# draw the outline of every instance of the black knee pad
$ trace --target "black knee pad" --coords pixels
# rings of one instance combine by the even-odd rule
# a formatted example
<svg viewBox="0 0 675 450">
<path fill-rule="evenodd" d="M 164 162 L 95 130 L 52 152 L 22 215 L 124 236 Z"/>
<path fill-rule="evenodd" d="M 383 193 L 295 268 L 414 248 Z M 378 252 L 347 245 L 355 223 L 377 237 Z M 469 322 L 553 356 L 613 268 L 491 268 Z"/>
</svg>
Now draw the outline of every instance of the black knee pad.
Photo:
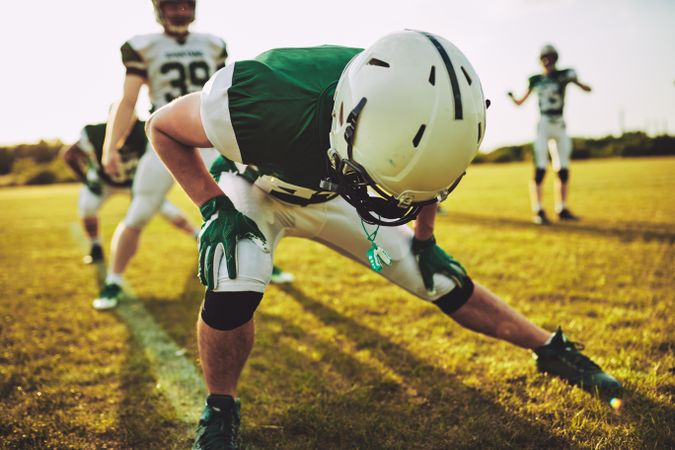
<svg viewBox="0 0 675 450">
<path fill-rule="evenodd" d="M 568 181 L 569 177 L 569 171 L 567 168 L 563 168 L 558 171 L 558 176 L 560 180 L 560 181 L 564 183 Z"/>
<path fill-rule="evenodd" d="M 470 298 L 474 290 L 474 284 L 470 277 L 466 276 L 464 285 L 461 287 L 456 287 L 448 293 L 434 302 L 434 304 L 440 308 L 445 314 L 449 315 L 460 309 Z"/>
<path fill-rule="evenodd" d="M 206 324 L 215 329 L 225 331 L 234 329 L 246 323 L 251 319 L 263 296 L 262 293 L 249 291 L 237 292 L 220 292 L 206 291 L 201 311 L 201 318 Z"/>
<path fill-rule="evenodd" d="M 544 178 L 545 173 L 546 171 L 545 169 L 537 168 L 536 167 L 535 173 L 534 180 L 537 185 L 541 184 Z"/>
</svg>

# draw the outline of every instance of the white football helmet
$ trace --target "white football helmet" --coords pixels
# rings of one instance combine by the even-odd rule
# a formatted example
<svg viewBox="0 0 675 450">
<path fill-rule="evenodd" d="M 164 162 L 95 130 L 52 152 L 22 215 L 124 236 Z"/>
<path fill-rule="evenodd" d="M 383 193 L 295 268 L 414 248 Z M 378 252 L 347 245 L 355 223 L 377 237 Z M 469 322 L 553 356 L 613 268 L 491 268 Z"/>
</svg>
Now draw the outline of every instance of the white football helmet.
<svg viewBox="0 0 675 450">
<path fill-rule="evenodd" d="M 425 32 L 406 30 L 387 35 L 356 56 L 343 71 L 336 88 L 330 136 L 329 160 L 332 167 L 331 176 L 321 184 L 324 189 L 336 191 L 355 207 L 364 221 L 375 224 L 398 225 L 414 219 L 423 205 L 443 200 L 456 185 L 475 156 L 485 133 L 486 117 L 486 104 L 478 75 L 462 52 L 445 38 Z"/>
<path fill-rule="evenodd" d="M 553 62 L 557 61 L 558 57 L 558 53 L 556 49 L 553 45 L 549 44 L 546 44 L 541 48 L 540 53 L 540 59 L 546 57 L 550 57 Z"/>
<path fill-rule="evenodd" d="M 173 34 L 180 35 L 186 34 L 188 31 L 189 25 L 195 20 L 196 0 L 187 1 L 187 3 L 191 4 L 192 10 L 192 15 L 184 18 L 174 19 L 166 17 L 162 9 L 161 5 L 165 3 L 179 3 L 186 2 L 186 0 L 152 0 L 157 22 L 169 32 Z"/>
</svg>

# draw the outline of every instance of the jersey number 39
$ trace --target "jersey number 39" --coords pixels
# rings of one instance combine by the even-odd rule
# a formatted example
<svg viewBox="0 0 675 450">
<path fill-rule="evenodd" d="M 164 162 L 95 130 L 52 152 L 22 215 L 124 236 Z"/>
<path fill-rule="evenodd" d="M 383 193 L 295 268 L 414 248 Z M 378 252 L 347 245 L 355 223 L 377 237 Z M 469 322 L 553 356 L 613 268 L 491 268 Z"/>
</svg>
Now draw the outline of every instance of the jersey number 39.
<svg viewBox="0 0 675 450">
<path fill-rule="evenodd" d="M 170 84 L 180 92 L 178 94 L 172 93 L 166 93 L 165 98 L 166 102 L 170 102 L 174 99 L 178 97 L 200 89 L 207 82 L 210 77 L 209 67 L 207 63 L 203 61 L 193 61 L 186 66 L 178 62 L 170 62 L 163 65 L 159 68 L 163 75 L 173 71 L 173 77 Z"/>
</svg>

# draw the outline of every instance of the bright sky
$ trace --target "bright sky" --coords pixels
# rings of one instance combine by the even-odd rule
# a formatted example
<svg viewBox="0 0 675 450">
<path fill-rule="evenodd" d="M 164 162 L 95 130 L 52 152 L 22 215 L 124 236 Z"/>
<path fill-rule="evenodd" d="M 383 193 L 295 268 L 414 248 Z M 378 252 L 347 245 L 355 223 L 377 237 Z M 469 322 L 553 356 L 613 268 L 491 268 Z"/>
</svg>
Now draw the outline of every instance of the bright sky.
<svg viewBox="0 0 675 450">
<path fill-rule="evenodd" d="M 594 88 L 589 95 L 572 85 L 568 89 L 566 115 L 569 133 L 576 136 L 600 136 L 619 132 L 622 119 L 626 129 L 646 129 L 649 133 L 675 132 L 675 0 L 484 0 L 478 1 L 434 0 L 343 0 L 331 3 L 314 0 L 252 1 L 199 0 L 193 30 L 221 35 L 229 45 L 230 61 L 250 58 L 273 47 L 337 44 L 366 47 L 383 34 L 405 28 L 421 29 L 439 34 L 454 42 L 466 54 L 481 77 L 486 97 L 492 99 L 483 151 L 502 145 L 532 141 L 537 119 L 536 99 L 532 98 L 522 108 L 516 108 L 504 94 L 511 89 L 519 96 L 525 91 L 528 76 L 539 71 L 538 52 L 543 43 L 552 42 L 560 53 L 559 67 L 573 67 L 581 80 Z M 158 31 L 150 0 L 23 0 L 9 2 L 1 8 L 5 19 L 0 30 L 1 53 L 5 63 L 0 70 L 0 145 L 59 138 L 67 142 L 76 140 L 83 125 L 106 120 L 108 106 L 120 96 L 124 73 L 118 47 L 132 35 Z M 148 107 L 145 99 L 138 111 Z"/>
</svg>

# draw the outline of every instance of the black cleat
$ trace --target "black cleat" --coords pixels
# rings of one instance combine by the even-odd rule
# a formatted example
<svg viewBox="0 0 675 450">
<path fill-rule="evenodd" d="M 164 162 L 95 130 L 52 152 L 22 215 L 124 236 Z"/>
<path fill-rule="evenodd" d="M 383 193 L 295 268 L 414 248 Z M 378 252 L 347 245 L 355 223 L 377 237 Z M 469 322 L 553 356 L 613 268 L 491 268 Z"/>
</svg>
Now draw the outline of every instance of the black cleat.
<svg viewBox="0 0 675 450">
<path fill-rule="evenodd" d="M 560 377 L 568 382 L 602 398 L 608 400 L 622 397 L 622 386 L 615 378 L 605 372 L 589 358 L 580 352 L 584 347 L 580 344 L 569 341 L 559 327 L 552 337 L 549 343 L 541 347 L 534 349 L 534 356 L 536 360 L 537 369 L 541 372 L 549 373 Z"/>
<path fill-rule="evenodd" d="M 559 220 L 564 221 L 578 221 L 579 217 L 575 216 L 569 209 L 565 208 L 563 208 L 558 214 Z"/>
<path fill-rule="evenodd" d="M 548 225 L 551 223 L 550 222 L 546 215 L 545 211 L 541 208 L 533 217 L 533 223 L 534 223 L 538 225 Z"/>
<path fill-rule="evenodd" d="M 239 426 L 240 428 L 240 402 L 227 395 L 220 395 L 212 394 L 207 397 L 206 405 L 199 422 L 197 429 L 197 435 L 192 450 L 238 450 L 240 445 Z"/>
<path fill-rule="evenodd" d="M 102 262 L 104 258 L 102 246 L 97 243 L 92 244 L 89 255 L 84 256 L 83 259 L 84 264 L 93 264 L 97 263 Z"/>
</svg>

